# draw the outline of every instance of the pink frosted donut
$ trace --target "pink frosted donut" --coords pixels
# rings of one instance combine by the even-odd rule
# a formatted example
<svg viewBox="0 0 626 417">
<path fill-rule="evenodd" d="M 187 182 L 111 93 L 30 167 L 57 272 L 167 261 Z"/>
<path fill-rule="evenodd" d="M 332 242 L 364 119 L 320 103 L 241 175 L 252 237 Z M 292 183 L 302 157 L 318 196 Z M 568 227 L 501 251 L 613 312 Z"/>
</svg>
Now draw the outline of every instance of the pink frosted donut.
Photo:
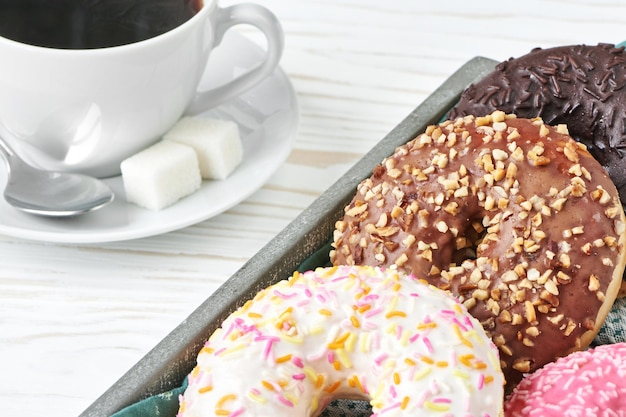
<svg viewBox="0 0 626 417">
<path fill-rule="evenodd" d="M 197 365 L 188 378 L 189 384 L 181 399 L 179 417 L 206 417 L 213 416 L 236 417 L 307 417 L 319 415 L 331 400 L 339 398 L 369 399 L 376 417 L 427 416 L 497 417 L 502 415 L 504 378 L 500 368 L 498 351 L 481 326 L 456 299 L 445 292 L 407 275 L 371 267 L 340 266 L 295 274 L 290 278 L 265 289 L 226 319 L 220 328 L 213 333 L 199 354 Z"/>
<path fill-rule="evenodd" d="M 505 402 L 505 417 L 564 417 L 610 416 L 615 417 L 626 416 L 626 342 L 617 344 L 603 345 L 587 351 L 581 351 L 571 354 L 545 366 L 523 379 Z"/>
</svg>

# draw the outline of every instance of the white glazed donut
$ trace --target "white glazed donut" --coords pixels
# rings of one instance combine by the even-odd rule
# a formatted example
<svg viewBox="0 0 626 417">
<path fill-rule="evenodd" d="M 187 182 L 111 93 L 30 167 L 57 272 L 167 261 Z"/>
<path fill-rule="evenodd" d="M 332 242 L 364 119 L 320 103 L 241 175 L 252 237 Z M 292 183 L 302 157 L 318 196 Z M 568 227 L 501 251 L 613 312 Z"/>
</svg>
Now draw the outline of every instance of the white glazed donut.
<svg viewBox="0 0 626 417">
<path fill-rule="evenodd" d="M 412 277 L 393 271 L 370 267 L 340 266 L 300 273 L 265 289 L 226 319 L 220 328 L 214 332 L 198 356 L 198 363 L 188 378 L 189 385 L 182 396 L 178 417 L 241 416 L 302 417 L 317 416 L 331 400 L 339 398 L 365 399 L 370 401 L 375 416 L 467 416 L 494 417 L 502 415 L 504 378 L 499 365 L 498 351 L 479 324 L 455 298 L 440 290 Z"/>
</svg>

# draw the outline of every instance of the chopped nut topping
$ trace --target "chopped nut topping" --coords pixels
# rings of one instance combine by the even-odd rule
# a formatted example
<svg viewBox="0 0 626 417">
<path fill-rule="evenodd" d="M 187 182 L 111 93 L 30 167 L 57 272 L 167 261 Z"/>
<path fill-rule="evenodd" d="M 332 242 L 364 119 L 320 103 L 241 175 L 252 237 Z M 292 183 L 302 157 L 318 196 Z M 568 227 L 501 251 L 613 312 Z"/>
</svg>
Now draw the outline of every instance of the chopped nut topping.
<svg viewBox="0 0 626 417">
<path fill-rule="evenodd" d="M 492 126 L 495 132 L 505 132 L 507 129 L 507 124 L 503 122 L 494 122 Z"/>
<path fill-rule="evenodd" d="M 606 246 L 613 248 L 614 248 L 617 246 L 617 242 L 618 242 L 617 238 L 613 236 L 605 236 L 603 240 L 606 245 Z"/>
<path fill-rule="evenodd" d="M 530 323 L 534 323 L 537 319 L 535 310 L 533 305 L 531 301 L 527 301 L 524 303 L 525 309 L 525 316 L 526 320 Z"/>
<path fill-rule="evenodd" d="M 368 262 L 398 270 L 415 271 L 445 290 L 456 292 L 465 307 L 473 310 L 500 350 L 504 366 L 528 373 L 536 365 L 527 354 L 534 347 L 546 347 L 544 338 L 557 332 L 572 345 L 581 343 L 581 334 L 595 324 L 595 317 L 584 316 L 606 299 L 607 281 L 625 248 L 622 234 L 626 232 L 620 200 L 605 175 L 597 175 L 584 146 L 559 134 L 567 134 L 567 126 L 549 127 L 536 117 L 528 127 L 502 111 L 483 117 L 468 116 L 429 127 L 413 141 L 399 148 L 374 169 L 373 176 L 359 184 L 357 197 L 345 209 L 345 218 L 335 224 L 331 257 L 343 262 L 361 264 Z M 567 295 L 582 283 L 584 290 L 596 294 L 581 301 L 579 311 L 565 312 L 573 303 Z M 582 213 L 571 216 L 569 209 Z"/>
<path fill-rule="evenodd" d="M 596 190 L 592 191 L 591 194 L 592 199 L 599 202 L 602 205 L 606 205 L 611 201 L 611 197 L 609 193 L 600 186 L 597 186 Z"/>
<path fill-rule="evenodd" d="M 515 360 L 512 366 L 515 370 L 520 371 L 518 372 L 526 373 L 530 372 L 530 367 L 531 363 L 530 360 L 526 359 L 519 359 Z"/>
<path fill-rule="evenodd" d="M 436 223 L 435 226 L 439 232 L 444 233 L 446 233 L 448 230 L 449 229 L 447 224 L 443 221 L 440 221 Z"/>
<path fill-rule="evenodd" d="M 515 128 L 513 128 L 508 134 L 506 139 L 508 140 L 506 141 L 512 141 L 521 137 L 521 135 L 517 129 Z"/>
<path fill-rule="evenodd" d="M 480 289 L 476 289 L 472 294 L 472 298 L 483 301 L 489 298 L 489 292 L 485 290 Z"/>
<path fill-rule="evenodd" d="M 521 147 L 517 147 L 511 154 L 511 158 L 516 161 L 519 162 L 523 161 L 524 157 L 523 149 Z"/>
<path fill-rule="evenodd" d="M 416 239 L 415 235 L 408 235 L 402 242 L 403 245 L 408 248 L 411 247 L 416 240 Z"/>
<path fill-rule="evenodd" d="M 605 214 L 608 218 L 612 219 L 616 217 L 620 214 L 621 208 L 620 208 L 616 205 L 610 207 L 605 210 Z"/>
<path fill-rule="evenodd" d="M 408 257 L 404 252 L 395 262 L 395 264 L 401 267 L 402 266 L 408 261 Z"/>
<path fill-rule="evenodd" d="M 499 110 L 495 110 L 497 111 L 492 112 L 491 117 L 495 125 L 495 123 L 498 123 L 503 122 L 506 120 L 507 116 L 505 112 Z"/>
<path fill-rule="evenodd" d="M 600 286 L 600 283 L 597 277 L 593 274 L 591 274 L 589 278 L 589 283 L 588 287 L 589 291 L 595 292 L 599 290 Z"/>
<path fill-rule="evenodd" d="M 508 346 L 503 344 L 504 345 L 499 346 L 501 352 L 505 354 L 505 355 L 510 357 L 513 356 L 513 352 L 512 351 Z"/>
<path fill-rule="evenodd" d="M 557 198 L 550 206 L 551 208 L 558 212 L 562 210 L 563 210 L 564 205 L 567 201 L 567 199 L 565 198 Z"/>
<path fill-rule="evenodd" d="M 500 313 L 499 317 L 499 321 L 502 323 L 507 323 L 511 322 L 512 318 L 511 313 L 507 310 L 502 310 Z"/>
<path fill-rule="evenodd" d="M 399 206 L 395 206 L 392 210 L 390 214 L 393 219 L 397 219 L 398 218 L 404 214 L 404 210 L 400 207 Z"/>
<path fill-rule="evenodd" d="M 566 327 L 563 333 L 564 333 L 565 336 L 568 336 L 572 334 L 572 333 L 576 328 L 577 327 L 576 323 L 569 319 Z"/>
<path fill-rule="evenodd" d="M 570 143 L 567 143 L 564 148 L 564 153 L 567 159 L 572 162 L 577 162 L 579 161 L 579 157 L 575 146 Z"/>
<path fill-rule="evenodd" d="M 347 215 L 352 217 L 356 217 L 363 213 L 367 210 L 367 205 L 366 203 L 357 201 L 355 204 L 357 204 L 352 208 L 348 208 L 348 210 L 344 213 Z"/>
<path fill-rule="evenodd" d="M 548 320 L 554 324 L 557 325 L 563 320 L 564 316 L 563 314 L 559 314 L 559 315 L 551 317 L 548 317 Z"/>
<path fill-rule="evenodd" d="M 527 334 L 530 336 L 535 337 L 537 337 L 540 333 L 539 329 L 535 326 L 530 326 L 532 327 L 527 328 L 525 332 Z"/>
<path fill-rule="evenodd" d="M 614 264 L 610 258 L 604 257 L 602 259 L 602 264 L 605 266 L 613 267 L 614 265 Z"/>
<path fill-rule="evenodd" d="M 492 156 L 494 160 L 499 161 L 503 161 L 507 159 L 509 157 L 507 152 L 497 148 L 492 150 Z"/>
<path fill-rule="evenodd" d="M 582 197 L 586 192 L 586 186 L 584 182 L 584 180 L 579 177 L 575 177 L 571 179 L 572 190 L 571 193 L 574 197 Z"/>
<path fill-rule="evenodd" d="M 562 271 L 558 271 L 556 275 L 557 280 L 560 282 L 564 283 L 569 282 L 571 281 L 571 277 L 569 275 Z"/>
<path fill-rule="evenodd" d="M 555 295 L 559 295 L 559 291 L 555 281 L 551 280 L 548 280 L 545 284 L 544 286 L 545 288 L 550 294 Z"/>
<path fill-rule="evenodd" d="M 565 253 L 563 253 L 559 255 L 559 261 L 562 267 L 565 268 L 570 268 L 571 266 L 571 259 L 569 255 Z"/>
</svg>

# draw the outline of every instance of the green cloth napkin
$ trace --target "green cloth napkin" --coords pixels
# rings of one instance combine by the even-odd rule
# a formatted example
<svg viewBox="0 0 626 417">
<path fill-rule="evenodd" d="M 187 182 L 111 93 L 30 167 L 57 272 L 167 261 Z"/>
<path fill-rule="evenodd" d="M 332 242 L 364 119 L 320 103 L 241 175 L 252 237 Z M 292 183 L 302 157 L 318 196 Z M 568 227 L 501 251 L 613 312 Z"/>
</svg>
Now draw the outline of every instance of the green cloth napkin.
<svg viewBox="0 0 626 417">
<path fill-rule="evenodd" d="M 594 345 L 611 344 L 623 342 L 626 342 L 626 298 L 617 299 L 609 313 L 603 325 L 593 342 Z"/>
<path fill-rule="evenodd" d="M 145 399 L 132 405 L 127 407 L 116 413 L 112 417 L 174 417 L 177 415 L 179 404 L 179 397 L 184 391 L 187 384 L 186 378 L 182 386 L 167 392 L 156 395 Z"/>
<path fill-rule="evenodd" d="M 167 392 L 145 399 L 122 410 L 110 417 L 175 417 L 178 410 L 178 399 L 184 390 L 184 386 Z M 372 413 L 371 407 L 366 401 L 341 400 L 337 400 L 328 405 L 319 417 L 370 417 Z"/>
</svg>

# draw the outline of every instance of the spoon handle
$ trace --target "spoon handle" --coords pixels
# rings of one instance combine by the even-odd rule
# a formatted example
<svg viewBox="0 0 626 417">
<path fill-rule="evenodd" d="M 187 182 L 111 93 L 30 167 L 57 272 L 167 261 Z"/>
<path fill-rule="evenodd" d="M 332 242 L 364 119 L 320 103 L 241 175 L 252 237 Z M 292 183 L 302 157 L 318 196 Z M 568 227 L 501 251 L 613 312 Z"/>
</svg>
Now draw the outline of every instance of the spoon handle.
<svg viewBox="0 0 626 417">
<path fill-rule="evenodd" d="M 0 137 L 0 154 L 2 154 L 5 158 L 9 159 L 11 157 L 15 155 L 15 153 L 11 147 L 9 145 L 4 139 L 4 138 Z"/>
</svg>

